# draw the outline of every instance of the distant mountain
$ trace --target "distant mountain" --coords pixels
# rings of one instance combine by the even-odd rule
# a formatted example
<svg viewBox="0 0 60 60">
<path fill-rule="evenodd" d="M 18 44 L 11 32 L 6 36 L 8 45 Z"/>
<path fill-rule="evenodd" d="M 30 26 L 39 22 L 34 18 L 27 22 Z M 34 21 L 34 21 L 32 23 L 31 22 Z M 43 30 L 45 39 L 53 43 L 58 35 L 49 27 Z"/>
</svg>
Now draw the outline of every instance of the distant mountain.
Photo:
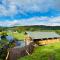
<svg viewBox="0 0 60 60">
<path fill-rule="evenodd" d="M 51 26 L 39 25 L 33 25 L 29 26 L 20 26 L 8 27 L 0 27 L 0 31 L 3 30 L 8 30 L 8 29 L 12 30 L 25 31 L 34 31 L 47 30 L 60 30 L 60 26 Z"/>
<path fill-rule="evenodd" d="M 24 31 L 23 30 L 33 31 L 36 30 L 60 30 L 60 26 L 51 26 L 39 25 L 34 25 L 30 26 L 15 26 L 10 28 L 18 30 L 17 29 Z"/>
</svg>

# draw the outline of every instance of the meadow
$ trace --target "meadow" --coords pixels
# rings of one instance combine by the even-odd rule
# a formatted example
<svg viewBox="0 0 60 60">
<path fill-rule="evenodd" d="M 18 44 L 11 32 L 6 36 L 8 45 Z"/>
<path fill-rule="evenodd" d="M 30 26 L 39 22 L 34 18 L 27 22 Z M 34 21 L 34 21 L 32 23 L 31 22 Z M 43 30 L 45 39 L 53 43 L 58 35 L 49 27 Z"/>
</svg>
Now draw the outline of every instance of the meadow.
<svg viewBox="0 0 60 60">
<path fill-rule="evenodd" d="M 44 46 L 40 46 L 35 48 L 33 53 L 31 54 L 33 55 L 26 56 L 19 59 L 17 60 L 60 60 L 60 42 L 56 43 L 55 43 Z"/>
</svg>

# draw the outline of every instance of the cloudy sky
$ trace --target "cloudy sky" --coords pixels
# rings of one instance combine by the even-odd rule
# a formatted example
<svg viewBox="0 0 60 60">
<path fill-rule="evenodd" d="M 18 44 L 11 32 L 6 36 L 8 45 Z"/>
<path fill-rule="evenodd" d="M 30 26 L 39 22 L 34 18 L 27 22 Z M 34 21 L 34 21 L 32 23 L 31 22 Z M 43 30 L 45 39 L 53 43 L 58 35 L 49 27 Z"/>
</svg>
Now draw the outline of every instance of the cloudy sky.
<svg viewBox="0 0 60 60">
<path fill-rule="evenodd" d="M 21 26 L 24 25 L 22 26 L 27 25 L 43 25 L 56 26 L 60 26 L 60 0 L 0 0 L 0 26 L 13 26 L 17 25 L 18 26 L 19 25 Z"/>
</svg>

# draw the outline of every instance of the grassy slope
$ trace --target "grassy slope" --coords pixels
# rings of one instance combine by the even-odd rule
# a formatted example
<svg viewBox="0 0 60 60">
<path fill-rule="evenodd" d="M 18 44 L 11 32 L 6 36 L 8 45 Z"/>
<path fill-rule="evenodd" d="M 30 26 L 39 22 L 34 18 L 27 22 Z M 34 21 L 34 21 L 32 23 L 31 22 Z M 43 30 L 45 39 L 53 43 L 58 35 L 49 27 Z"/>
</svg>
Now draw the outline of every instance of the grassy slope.
<svg viewBox="0 0 60 60">
<path fill-rule="evenodd" d="M 35 50 L 31 56 L 27 56 L 23 57 L 20 59 L 17 60 L 60 60 L 60 42 L 58 43 L 50 44 L 46 46 L 42 46 L 35 48 Z"/>
</svg>

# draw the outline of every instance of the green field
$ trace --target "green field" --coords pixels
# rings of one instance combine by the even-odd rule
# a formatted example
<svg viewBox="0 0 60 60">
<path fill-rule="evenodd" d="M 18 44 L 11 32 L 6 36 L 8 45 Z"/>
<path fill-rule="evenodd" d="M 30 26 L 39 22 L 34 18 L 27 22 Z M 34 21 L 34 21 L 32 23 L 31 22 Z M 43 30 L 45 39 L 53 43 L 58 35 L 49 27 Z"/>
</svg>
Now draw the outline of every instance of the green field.
<svg viewBox="0 0 60 60">
<path fill-rule="evenodd" d="M 17 32 L 13 33 L 15 32 L 7 32 L 7 34 L 12 36 L 16 39 L 20 40 L 24 40 L 24 32 L 19 33 Z"/>
<path fill-rule="evenodd" d="M 60 60 L 60 42 L 58 43 L 51 44 L 44 46 L 40 46 L 35 48 L 33 53 L 31 54 L 33 55 L 26 56 L 19 59 L 17 60 Z"/>
<path fill-rule="evenodd" d="M 60 42 L 58 43 L 51 44 L 44 46 L 40 46 L 35 48 L 33 53 L 32 54 L 28 56 L 28 55 L 21 58 L 18 58 L 18 60 L 60 60 Z M 6 31 L 5 32 L 4 34 L 6 35 L 6 34 L 14 37 L 14 39 L 20 40 L 24 40 L 24 32 L 29 31 L 33 31 L 31 32 L 36 31 L 40 31 L 41 33 L 41 31 L 45 32 L 50 31 L 51 32 L 52 31 L 57 33 L 60 34 L 60 26 L 17 26 L 13 27 L 1 27 L 0 30 L 0 35 L 3 35 L 2 32 Z M 3 40 L 4 43 L 7 43 L 5 39 L 5 41 Z M 2 47 L 1 43 L 0 45 L 0 49 Z M 16 33 L 16 31 L 17 31 L 17 32 Z M 11 47 L 11 46 L 10 45 L 10 47 Z M 4 52 L 4 54 L 5 54 L 5 53 Z M 1 55 L 1 54 L 0 53 L 0 55 Z M 3 57 L 3 54 L 2 55 Z"/>
</svg>

